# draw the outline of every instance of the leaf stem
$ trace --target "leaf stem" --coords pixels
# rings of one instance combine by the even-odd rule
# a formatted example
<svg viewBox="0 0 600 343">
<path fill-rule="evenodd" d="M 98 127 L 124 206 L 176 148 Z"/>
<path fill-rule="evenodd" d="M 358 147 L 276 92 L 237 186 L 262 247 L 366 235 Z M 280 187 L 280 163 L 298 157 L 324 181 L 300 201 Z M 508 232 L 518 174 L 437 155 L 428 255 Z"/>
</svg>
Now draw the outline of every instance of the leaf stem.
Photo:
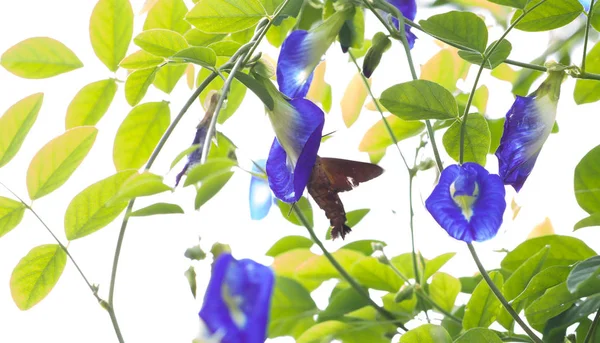
<svg viewBox="0 0 600 343">
<path fill-rule="evenodd" d="M 593 343 L 592 339 L 594 338 L 595 332 L 597 328 L 600 323 L 600 309 L 599 309 L 595 316 L 591 326 L 590 327 L 585 337 L 584 342 L 585 343 Z"/>
<path fill-rule="evenodd" d="M 464 143 L 469 110 L 475 94 L 479 80 L 485 65 L 489 59 L 501 42 L 520 21 L 528 14 L 536 8 L 544 3 L 547 0 L 542 0 L 528 10 L 523 12 L 505 31 L 501 36 L 490 48 L 488 52 L 483 53 L 483 59 L 481 63 L 470 94 L 466 103 L 461 125 L 460 132 L 459 155 L 459 162 L 461 165 L 464 161 Z"/>
<path fill-rule="evenodd" d="M 353 278 L 347 272 L 337 261 L 318 238 L 315 233 L 312 227 L 295 203 L 292 205 L 292 209 L 308 232 L 312 239 L 319 247 L 328 260 L 344 279 L 379 313 L 386 318 L 392 321 L 396 325 L 404 331 L 409 331 L 393 314 L 376 304 L 371 298 L 366 290 Z"/>
<path fill-rule="evenodd" d="M 478 256 L 472 243 L 466 243 L 469 249 L 474 261 L 478 268 L 480 273 L 492 291 L 507 311 L 532 340 L 537 343 L 543 343 L 541 339 L 527 326 L 504 297 L 501 292 L 496 286 L 490 278 L 487 272 L 483 266 Z"/>
<path fill-rule="evenodd" d="M 585 28 L 584 42 L 582 58 L 581 66 L 581 70 L 582 74 L 585 74 L 586 64 L 586 59 L 588 42 L 589 32 L 591 24 L 591 20 L 593 15 L 593 9 L 595 0 L 591 0 L 590 5 L 590 9 L 587 14 L 587 20 Z"/>
</svg>

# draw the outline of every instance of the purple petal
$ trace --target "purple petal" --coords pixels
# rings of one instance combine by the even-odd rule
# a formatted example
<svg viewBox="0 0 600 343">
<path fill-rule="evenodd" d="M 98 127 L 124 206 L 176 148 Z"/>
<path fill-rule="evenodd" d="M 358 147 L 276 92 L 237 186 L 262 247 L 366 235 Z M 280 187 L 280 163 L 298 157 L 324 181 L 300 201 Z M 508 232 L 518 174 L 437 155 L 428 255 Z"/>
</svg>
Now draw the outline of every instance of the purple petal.
<svg viewBox="0 0 600 343">
<path fill-rule="evenodd" d="M 273 198 L 268 181 L 252 175 L 250 183 L 249 200 L 251 219 L 256 220 L 261 220 L 267 215 L 273 202 Z M 266 162 L 264 159 L 256 162 L 259 163 L 264 171 Z M 260 171 L 257 167 L 253 165 L 253 171 L 260 172 Z"/>
<path fill-rule="evenodd" d="M 412 21 L 415 17 L 417 8 L 415 0 L 386 0 L 395 7 L 401 12 L 404 17 Z M 412 49 L 417 38 L 411 31 L 411 27 L 405 24 L 405 30 L 406 36 L 410 49 Z M 399 23 L 395 16 L 392 20 L 396 28 L 399 28 Z"/>
<path fill-rule="evenodd" d="M 495 154 L 499 161 L 499 174 L 505 183 L 513 186 L 518 193 L 533 169 L 536 160 L 543 145 L 550 133 L 556 117 L 556 103 L 551 102 L 547 96 L 542 98 L 517 96 L 513 105 L 507 113 L 500 144 Z"/>
<path fill-rule="evenodd" d="M 315 41 L 310 39 L 311 34 L 307 31 L 301 30 L 296 30 L 289 35 L 282 44 L 277 64 L 277 81 L 281 92 L 292 99 L 297 98 L 304 98 L 308 92 L 313 75 L 313 71 L 320 61 L 322 56 L 314 53 L 315 48 L 314 45 Z"/>
<path fill-rule="evenodd" d="M 442 173 L 439 182 L 425 203 L 426 207 L 441 227 L 453 238 L 467 242 L 487 240 L 495 236 L 502 222 L 502 218 L 506 205 L 504 198 L 504 186 L 499 176 L 489 174 L 484 168 L 475 163 L 466 163 L 461 166 L 457 165 L 448 166 Z M 455 198 L 466 192 L 471 192 L 473 201 L 467 209 L 460 207 Z"/>
<path fill-rule="evenodd" d="M 285 202 L 291 203 L 299 200 L 309 180 L 317 155 L 321 140 L 322 131 L 324 123 L 324 115 L 320 108 L 308 100 L 304 99 L 295 99 L 289 102 L 300 116 L 301 120 L 294 121 L 293 126 L 276 133 L 277 137 L 273 142 L 266 165 L 269 185 L 275 196 Z M 296 149 L 296 151 L 286 151 L 280 143 L 283 139 L 287 142 L 286 149 Z M 297 156 L 296 161 L 290 156 Z"/>
<path fill-rule="evenodd" d="M 274 274 L 270 268 L 247 259 L 237 261 L 229 254 L 221 254 L 213 266 L 212 275 L 204 299 L 202 308 L 199 314 L 204 323 L 212 334 L 224 335 L 220 342 L 225 343 L 243 342 L 248 343 L 263 343 L 266 338 L 266 330 L 270 308 L 270 303 L 274 280 Z"/>
</svg>

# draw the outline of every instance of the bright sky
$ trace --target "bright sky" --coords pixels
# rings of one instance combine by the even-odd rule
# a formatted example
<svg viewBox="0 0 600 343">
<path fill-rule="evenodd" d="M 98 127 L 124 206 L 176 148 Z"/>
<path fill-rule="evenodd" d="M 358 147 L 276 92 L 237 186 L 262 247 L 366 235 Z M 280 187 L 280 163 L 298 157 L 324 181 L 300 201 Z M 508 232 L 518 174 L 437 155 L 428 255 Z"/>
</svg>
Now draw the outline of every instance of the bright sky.
<svg viewBox="0 0 600 343">
<path fill-rule="evenodd" d="M 253 258 L 268 265 L 272 261 L 263 254 L 279 237 L 292 234 L 306 235 L 306 231 L 285 221 L 275 207 L 264 221 L 250 221 L 247 203 L 249 176 L 239 171 L 221 193 L 198 212 L 193 210 L 194 191 L 189 188 L 139 201 L 136 208 L 160 201 L 179 203 L 187 212 L 182 216 L 150 217 L 131 220 L 126 234 L 118 273 L 115 307 L 125 339 L 129 342 L 189 342 L 197 332 L 200 301 L 193 299 L 183 274 L 190 264 L 182 253 L 202 239 L 202 247 L 207 249 L 216 241 L 230 244 L 237 258 Z M 76 53 L 86 67 L 60 76 L 44 80 L 23 80 L 0 68 L 0 113 L 22 98 L 37 92 L 45 92 L 44 103 L 37 121 L 16 158 L 0 170 L 0 180 L 22 197 L 26 197 L 25 172 L 33 155 L 47 142 L 64 131 L 64 118 L 68 104 L 79 89 L 91 82 L 113 77 L 95 56 L 89 42 L 88 21 L 95 1 L 55 0 L 0 1 L 0 53 L 29 36 L 47 36 L 60 40 Z M 491 251 L 502 248 L 511 248 L 524 239 L 535 225 L 549 216 L 557 233 L 570 234 L 575 223 L 587 215 L 578 207 L 573 194 L 573 169 L 584 154 L 599 143 L 597 129 L 600 125 L 597 104 L 576 106 L 572 99 L 574 80 L 564 83 L 558 111 L 559 133 L 550 136 L 531 176 L 516 199 L 523 208 L 514 222 L 508 209 L 504 225 L 496 238 L 477 247 L 487 268 L 497 267 L 501 255 Z M 19 227 L 0 239 L 0 307 L 4 323 L 0 332 L 0 342 L 58 341 L 63 342 L 116 342 L 108 316 L 98 305 L 72 264 L 68 263 L 63 275 L 51 294 L 34 308 L 24 312 L 17 309 L 10 295 L 9 282 L 12 269 L 32 247 L 55 242 L 33 215 L 28 212 Z M 342 196 L 347 211 L 371 207 L 371 212 L 345 241 L 326 242 L 327 247 L 333 251 L 347 242 L 362 239 L 381 239 L 388 243 L 388 256 L 410 251 L 407 196 L 407 176 L 395 149 L 390 149 L 380 164 L 387 170 L 384 175 Z M 33 207 L 64 243 L 64 212 L 71 199 L 88 185 L 113 174 L 112 145 L 117 128 L 130 109 L 123 96 L 123 83 L 108 112 L 98 125 L 100 132 L 91 153 L 66 184 L 55 192 L 35 202 Z M 362 135 L 380 116 L 366 110 L 350 130 L 343 125 L 339 105 L 345 86 L 355 72 L 354 65 L 337 62 L 347 60 L 337 46 L 329 51 L 326 79 L 333 87 L 333 107 L 327 118 L 325 132 L 337 130 L 336 136 L 323 145 L 320 155 L 368 161 L 367 155 L 356 150 Z M 428 258 L 452 251 L 459 253 L 443 270 L 457 276 L 472 275 L 476 269 L 464 245 L 450 238 L 431 218 L 421 205 L 432 189 L 433 171 L 418 177 L 415 198 L 417 248 Z M 242 163 L 247 164 L 246 157 L 256 159 L 265 158 L 273 136 L 260 102 L 249 91 L 242 108 L 222 129 L 241 149 L 238 154 Z M 71 243 L 69 249 L 90 281 L 100 285 L 100 296 L 107 298 L 113 256 L 121 218 L 97 233 Z M 167 175 L 166 181 L 172 182 L 178 170 L 167 174 L 171 159 L 191 143 L 196 125 L 203 114 L 199 104 L 192 107 L 159 157 L 153 172 Z M 393 84 L 411 80 L 402 50 L 395 43 L 373 76 L 373 88 L 376 95 Z M 508 36 L 513 45 L 512 59 L 527 62 L 545 49 L 549 35 L 515 32 Z M 509 84 L 492 78 L 485 71 L 482 81 L 491 91 L 487 115 L 494 118 L 502 117 L 513 103 Z M 171 96 L 152 88 L 142 102 L 169 100 L 173 118 L 192 91 L 181 81 Z M 417 65 L 425 63 L 438 49 L 432 40 L 417 32 L 420 38 L 412 52 Z M 600 242 L 591 227 L 573 233 L 600 252 Z M 197 267 L 200 296 L 208 280 L 209 264 L 207 260 Z M 328 222 L 314 204 L 317 235 L 324 237 Z M 410 160 L 417 140 L 412 139 L 400 144 Z M 329 293 L 316 291 L 317 304 L 323 306 Z M 136 16 L 134 35 L 140 32 L 145 17 Z M 474 71 L 465 82 L 458 83 L 461 89 L 471 89 Z M 487 168 L 497 172 L 496 158 L 489 155 Z M 132 0 L 134 12 L 139 13 L 144 0 Z M 368 35 L 380 27 L 370 18 Z M 579 65 L 582 50 L 580 46 L 572 55 Z M 499 37 L 501 31 L 491 30 L 490 41 Z M 507 199 L 509 203 L 515 192 L 507 187 Z M 431 14 L 421 10 L 416 19 L 425 18 Z M 276 58 L 275 50 L 264 44 L 265 50 Z M 449 157 L 442 156 L 446 165 L 453 163 Z M 116 76 L 124 80 L 126 74 L 121 70 Z M 130 52 L 137 50 L 132 44 Z"/>
</svg>

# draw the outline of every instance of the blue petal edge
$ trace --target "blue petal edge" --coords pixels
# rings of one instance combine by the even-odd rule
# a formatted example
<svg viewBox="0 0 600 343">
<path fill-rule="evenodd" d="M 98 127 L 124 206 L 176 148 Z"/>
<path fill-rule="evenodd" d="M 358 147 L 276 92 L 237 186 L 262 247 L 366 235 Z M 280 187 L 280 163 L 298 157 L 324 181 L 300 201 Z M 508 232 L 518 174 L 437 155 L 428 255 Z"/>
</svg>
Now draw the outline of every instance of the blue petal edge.
<svg viewBox="0 0 600 343">
<path fill-rule="evenodd" d="M 289 35 L 282 44 L 277 63 L 277 80 L 280 92 L 293 99 L 298 98 L 304 98 L 308 92 L 313 75 L 314 69 L 320 60 L 321 56 L 315 56 L 310 52 L 313 48 L 311 45 L 312 41 L 308 37 L 310 33 L 304 30 L 296 30 Z"/>
</svg>

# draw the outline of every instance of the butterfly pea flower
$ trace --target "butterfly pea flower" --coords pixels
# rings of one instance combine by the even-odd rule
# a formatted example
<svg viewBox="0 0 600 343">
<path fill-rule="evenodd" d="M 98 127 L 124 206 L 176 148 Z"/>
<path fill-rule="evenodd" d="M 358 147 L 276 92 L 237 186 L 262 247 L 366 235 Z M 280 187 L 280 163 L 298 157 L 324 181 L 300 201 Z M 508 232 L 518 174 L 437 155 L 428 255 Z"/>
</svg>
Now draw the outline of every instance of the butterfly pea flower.
<svg viewBox="0 0 600 343">
<path fill-rule="evenodd" d="M 262 220 L 268 213 L 274 200 L 267 180 L 254 175 L 251 176 L 249 195 L 249 203 L 251 218 L 253 220 Z M 262 168 L 260 169 L 255 165 L 253 165 L 252 171 L 259 173 L 264 171 L 266 167 L 266 160 L 260 160 L 256 163 Z"/>
<path fill-rule="evenodd" d="M 263 343 L 266 339 L 266 331 L 269 317 L 270 305 L 274 282 L 274 273 L 270 268 L 249 259 L 236 260 L 230 253 L 222 253 L 217 259 L 213 266 L 211 277 L 199 315 L 201 323 L 201 331 L 194 343 L 240 343 Z"/>
<path fill-rule="evenodd" d="M 451 165 L 442 171 L 439 182 L 425 202 L 426 208 L 442 228 L 453 238 L 467 242 L 488 240 L 495 236 L 502 222 L 503 214 L 506 208 L 504 184 L 498 175 L 491 174 L 483 167 L 475 163 L 468 162 L 461 165 Z"/>
<path fill-rule="evenodd" d="M 406 18 L 412 21 L 415 19 L 417 7 L 416 4 L 416 0 L 387 0 L 387 2 L 397 8 L 402 14 Z M 411 27 L 409 25 L 405 25 L 405 32 L 408 43 L 410 48 L 412 49 L 417 38 L 411 31 Z M 399 29 L 399 21 L 395 18 L 391 18 L 396 28 Z"/>
<path fill-rule="evenodd" d="M 277 64 L 277 80 L 279 84 L 279 89 L 282 93 L 291 98 L 304 98 L 306 95 L 310 86 L 314 70 L 330 46 L 335 40 L 345 21 L 350 18 L 353 8 L 338 11 L 324 21 L 318 26 L 308 31 L 304 30 L 295 30 L 285 39 L 281 47 L 280 53 Z"/>
<path fill-rule="evenodd" d="M 557 104 L 560 92 L 560 86 L 565 74 L 561 71 L 551 71 L 548 77 L 536 91 L 527 97 L 517 96 L 515 101 L 507 113 L 504 125 L 504 131 L 498 148 L 495 154 L 499 162 L 499 174 L 506 185 L 512 185 L 517 192 L 521 189 L 533 168 L 544 143 L 550 134 L 555 122 L 557 110 Z"/>
</svg>

